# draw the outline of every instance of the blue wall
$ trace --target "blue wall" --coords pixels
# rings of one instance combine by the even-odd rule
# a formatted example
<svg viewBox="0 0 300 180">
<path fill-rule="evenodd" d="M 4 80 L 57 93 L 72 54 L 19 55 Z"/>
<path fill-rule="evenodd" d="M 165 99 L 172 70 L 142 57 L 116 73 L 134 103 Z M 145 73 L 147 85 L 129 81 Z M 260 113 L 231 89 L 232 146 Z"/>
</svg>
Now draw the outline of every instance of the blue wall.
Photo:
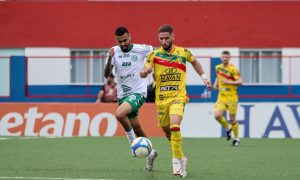
<svg viewBox="0 0 300 180">
<path fill-rule="evenodd" d="M 0 102 L 95 102 L 98 93 L 100 88 L 99 86 L 89 86 L 81 85 L 83 86 L 73 85 L 36 85 L 28 87 L 28 93 L 29 97 L 26 97 L 26 57 L 22 56 L 14 56 L 10 58 L 11 62 L 10 71 L 10 97 L 0 98 Z M 300 102 L 300 85 L 286 86 L 288 85 L 250 86 L 245 86 L 247 85 L 239 87 L 240 102 Z M 190 102 L 212 102 L 216 101 L 218 91 L 211 91 L 211 98 L 201 98 L 201 94 L 206 91 L 204 86 L 191 85 L 186 87 L 188 94 L 190 97 Z M 212 58 L 212 67 L 221 62 L 219 58 Z M 212 77 L 212 82 L 215 80 L 215 71 L 213 67 L 211 71 Z"/>
</svg>

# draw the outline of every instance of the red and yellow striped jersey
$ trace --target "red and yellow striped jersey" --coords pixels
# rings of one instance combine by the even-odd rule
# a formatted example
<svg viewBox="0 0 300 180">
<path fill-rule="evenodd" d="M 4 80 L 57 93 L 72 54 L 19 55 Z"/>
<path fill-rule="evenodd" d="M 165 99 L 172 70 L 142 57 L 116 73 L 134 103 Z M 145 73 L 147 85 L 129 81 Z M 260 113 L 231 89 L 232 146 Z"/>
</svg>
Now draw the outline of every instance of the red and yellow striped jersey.
<svg viewBox="0 0 300 180">
<path fill-rule="evenodd" d="M 230 80 L 238 80 L 240 77 L 239 71 L 231 64 L 227 64 L 229 65 L 226 67 L 222 64 L 220 64 L 215 67 L 215 68 L 217 76 L 219 92 L 218 97 L 218 101 L 225 102 L 238 102 L 238 97 L 237 86 L 235 85 L 223 84 L 222 81 L 223 78 Z"/>
<path fill-rule="evenodd" d="M 151 65 L 154 69 L 154 75 L 156 82 L 156 104 L 159 105 L 167 104 L 174 100 L 179 101 L 187 102 L 188 100 L 186 90 L 186 62 L 194 62 L 195 58 L 188 49 L 180 47 L 174 46 L 170 53 L 166 52 L 162 47 L 153 51 L 149 53 L 146 60 L 145 67 L 150 67 Z"/>
</svg>

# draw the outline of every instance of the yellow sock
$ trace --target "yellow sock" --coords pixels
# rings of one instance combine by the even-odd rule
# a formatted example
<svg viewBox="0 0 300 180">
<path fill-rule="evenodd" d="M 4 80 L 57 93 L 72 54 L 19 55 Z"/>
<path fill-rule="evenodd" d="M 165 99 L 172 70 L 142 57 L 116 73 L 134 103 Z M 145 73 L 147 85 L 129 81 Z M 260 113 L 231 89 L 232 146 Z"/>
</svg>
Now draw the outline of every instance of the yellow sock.
<svg viewBox="0 0 300 180">
<path fill-rule="evenodd" d="M 235 122 L 232 122 L 232 128 L 234 136 L 234 138 L 238 138 L 238 135 L 239 125 L 237 121 L 233 121 Z"/>
<path fill-rule="evenodd" d="M 174 158 L 181 158 L 185 157 L 183 155 L 181 144 L 182 144 L 182 138 L 180 130 L 180 126 L 177 124 L 172 124 L 174 125 L 170 125 L 171 135 L 171 140 L 172 156 Z"/>
<path fill-rule="evenodd" d="M 218 121 L 221 125 L 227 129 L 229 128 L 229 125 L 227 121 L 223 116 L 221 119 L 221 120 Z"/>
</svg>

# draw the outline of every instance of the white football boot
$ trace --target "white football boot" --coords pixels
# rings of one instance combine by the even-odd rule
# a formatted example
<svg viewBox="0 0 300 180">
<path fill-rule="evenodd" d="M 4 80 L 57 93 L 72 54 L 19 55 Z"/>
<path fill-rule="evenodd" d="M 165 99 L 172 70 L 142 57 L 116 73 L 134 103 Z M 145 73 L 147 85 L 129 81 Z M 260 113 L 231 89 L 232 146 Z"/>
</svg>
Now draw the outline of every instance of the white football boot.
<svg viewBox="0 0 300 180">
<path fill-rule="evenodd" d="M 187 169 L 186 171 L 187 164 L 187 160 L 188 162 L 187 157 L 184 157 L 180 159 L 181 169 L 181 173 L 180 177 L 185 178 L 187 175 Z"/>
<path fill-rule="evenodd" d="M 147 158 L 146 170 L 148 171 L 152 171 L 154 162 L 155 159 L 158 155 L 157 151 L 153 149 Z"/>
<path fill-rule="evenodd" d="M 173 158 L 172 160 L 173 174 L 175 176 L 181 176 L 183 174 L 182 171 L 180 159 L 176 158 Z"/>
</svg>

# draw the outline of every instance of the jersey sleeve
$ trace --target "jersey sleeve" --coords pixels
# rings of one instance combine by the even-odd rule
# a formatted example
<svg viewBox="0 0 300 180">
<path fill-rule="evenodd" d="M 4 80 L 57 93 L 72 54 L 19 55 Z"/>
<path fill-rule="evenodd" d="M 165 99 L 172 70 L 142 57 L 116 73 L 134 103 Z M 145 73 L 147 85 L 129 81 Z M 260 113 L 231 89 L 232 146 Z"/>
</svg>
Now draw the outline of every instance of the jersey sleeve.
<svg viewBox="0 0 300 180">
<path fill-rule="evenodd" d="M 185 48 L 184 51 L 186 54 L 187 61 L 191 63 L 196 60 L 196 59 L 190 51 L 191 50 L 189 50 Z"/>
<path fill-rule="evenodd" d="M 145 59 L 145 62 L 144 67 L 153 67 L 154 52 L 155 51 L 152 51 L 148 53 Z"/>
<path fill-rule="evenodd" d="M 234 68 L 233 67 L 232 72 L 233 78 L 236 80 L 240 78 L 240 75 L 238 69 Z"/>
<path fill-rule="evenodd" d="M 153 46 L 149 45 L 143 45 L 144 49 L 144 50 L 146 53 L 146 54 L 154 50 Z"/>
</svg>

